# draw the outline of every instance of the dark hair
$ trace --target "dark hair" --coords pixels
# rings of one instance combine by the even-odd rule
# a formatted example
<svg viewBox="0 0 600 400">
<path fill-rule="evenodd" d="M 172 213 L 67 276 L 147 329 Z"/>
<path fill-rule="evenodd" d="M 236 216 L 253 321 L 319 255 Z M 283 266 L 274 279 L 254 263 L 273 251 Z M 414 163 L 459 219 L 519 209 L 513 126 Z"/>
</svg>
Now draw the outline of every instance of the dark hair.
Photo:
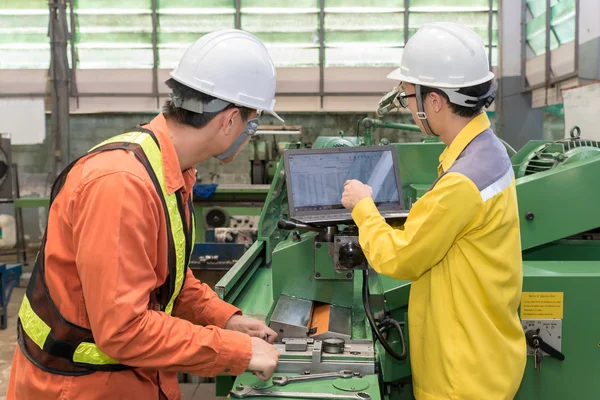
<svg viewBox="0 0 600 400">
<path fill-rule="evenodd" d="M 467 118 L 471 118 L 479 114 L 483 108 L 483 106 L 473 108 L 461 106 L 450 102 L 447 94 L 440 89 L 423 86 L 421 86 L 423 99 L 428 94 L 434 92 L 445 98 L 454 114 Z M 479 97 L 485 95 L 491 88 L 492 80 L 484 83 L 469 87 L 462 88 L 457 92 L 468 96 Z"/>
<path fill-rule="evenodd" d="M 175 121 L 181 124 L 197 128 L 203 128 L 220 113 L 230 108 L 235 107 L 239 109 L 243 121 L 246 122 L 253 111 L 249 108 L 238 106 L 231 104 L 219 112 L 211 113 L 197 113 L 174 106 L 171 99 L 167 99 L 163 107 L 163 113 L 166 119 Z M 165 82 L 175 95 L 179 96 L 184 101 L 190 99 L 201 101 L 203 103 L 208 103 L 216 98 L 188 87 L 173 79 L 170 79 Z"/>
</svg>

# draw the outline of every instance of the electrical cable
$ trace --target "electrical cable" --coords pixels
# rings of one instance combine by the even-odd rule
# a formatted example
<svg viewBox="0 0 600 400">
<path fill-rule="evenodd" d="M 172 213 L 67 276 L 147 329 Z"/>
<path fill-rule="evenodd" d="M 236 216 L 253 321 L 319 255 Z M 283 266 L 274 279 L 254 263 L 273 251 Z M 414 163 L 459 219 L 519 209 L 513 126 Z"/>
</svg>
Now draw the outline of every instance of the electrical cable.
<svg viewBox="0 0 600 400">
<path fill-rule="evenodd" d="M 362 291 L 364 310 L 370 325 L 376 337 L 380 342 L 388 354 L 397 360 L 401 361 L 406 359 L 407 355 L 406 345 L 400 324 L 400 323 L 388 317 L 378 326 L 376 324 L 373 317 L 369 300 L 368 273 L 368 269 L 363 271 L 363 276 Z M 398 354 L 391 346 L 387 340 L 383 337 L 383 333 L 392 326 L 398 330 L 402 345 L 402 353 Z"/>
</svg>

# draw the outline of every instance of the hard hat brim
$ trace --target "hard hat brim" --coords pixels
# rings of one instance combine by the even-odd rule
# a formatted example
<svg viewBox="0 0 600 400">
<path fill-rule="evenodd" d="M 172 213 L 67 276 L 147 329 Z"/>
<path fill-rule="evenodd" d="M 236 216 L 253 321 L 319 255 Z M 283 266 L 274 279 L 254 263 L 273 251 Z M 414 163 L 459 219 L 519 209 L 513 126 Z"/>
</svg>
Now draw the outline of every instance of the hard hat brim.
<svg viewBox="0 0 600 400">
<path fill-rule="evenodd" d="M 263 110 L 267 113 L 271 115 L 280 121 L 280 122 L 285 123 L 285 122 L 275 111 L 269 110 Z"/>
<path fill-rule="evenodd" d="M 387 75 L 388 79 L 414 84 L 418 84 L 429 87 L 455 89 L 469 87 L 484 83 L 490 81 L 495 77 L 494 73 L 490 71 L 484 78 L 470 82 L 466 82 L 462 84 L 458 85 L 453 85 L 446 83 L 431 81 L 432 82 L 424 81 L 414 77 L 406 76 L 402 73 L 401 68 L 397 68 Z"/>
</svg>

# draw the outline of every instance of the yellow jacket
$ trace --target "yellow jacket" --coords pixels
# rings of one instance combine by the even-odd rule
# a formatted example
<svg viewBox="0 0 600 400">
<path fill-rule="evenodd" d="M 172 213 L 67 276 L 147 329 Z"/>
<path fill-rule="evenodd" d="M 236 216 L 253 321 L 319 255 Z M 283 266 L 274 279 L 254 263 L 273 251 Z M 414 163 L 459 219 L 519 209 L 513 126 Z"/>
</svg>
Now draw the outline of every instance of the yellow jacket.
<svg viewBox="0 0 600 400">
<path fill-rule="evenodd" d="M 431 190 L 414 204 L 402 229 L 392 229 L 378 212 L 371 198 L 362 199 L 351 213 L 359 229 L 359 242 L 372 268 L 382 274 L 398 279 L 412 281 L 409 304 L 409 325 L 411 364 L 415 397 L 420 400 L 448 399 L 473 400 L 513 399 L 520 385 L 526 362 L 526 344 L 518 313 L 522 287 L 522 265 L 520 235 L 515 182 L 511 163 L 505 149 L 492 132 L 486 114 L 482 113 L 468 124 L 440 156 L 439 177 Z"/>
</svg>

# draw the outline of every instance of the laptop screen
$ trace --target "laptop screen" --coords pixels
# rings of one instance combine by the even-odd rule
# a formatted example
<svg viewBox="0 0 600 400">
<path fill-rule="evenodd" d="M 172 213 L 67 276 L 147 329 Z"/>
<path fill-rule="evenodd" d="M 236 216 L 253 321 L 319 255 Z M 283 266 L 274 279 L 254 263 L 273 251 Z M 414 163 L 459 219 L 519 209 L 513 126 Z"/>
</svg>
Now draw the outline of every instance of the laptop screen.
<svg viewBox="0 0 600 400">
<path fill-rule="evenodd" d="M 341 202 L 344 184 L 347 180 L 356 179 L 372 187 L 374 201 L 379 209 L 403 210 L 403 200 L 401 191 L 396 151 L 393 146 L 376 146 L 369 147 L 290 150 L 285 152 L 288 194 L 292 215 L 312 213 L 321 214 L 333 210 L 345 210 Z"/>
</svg>

